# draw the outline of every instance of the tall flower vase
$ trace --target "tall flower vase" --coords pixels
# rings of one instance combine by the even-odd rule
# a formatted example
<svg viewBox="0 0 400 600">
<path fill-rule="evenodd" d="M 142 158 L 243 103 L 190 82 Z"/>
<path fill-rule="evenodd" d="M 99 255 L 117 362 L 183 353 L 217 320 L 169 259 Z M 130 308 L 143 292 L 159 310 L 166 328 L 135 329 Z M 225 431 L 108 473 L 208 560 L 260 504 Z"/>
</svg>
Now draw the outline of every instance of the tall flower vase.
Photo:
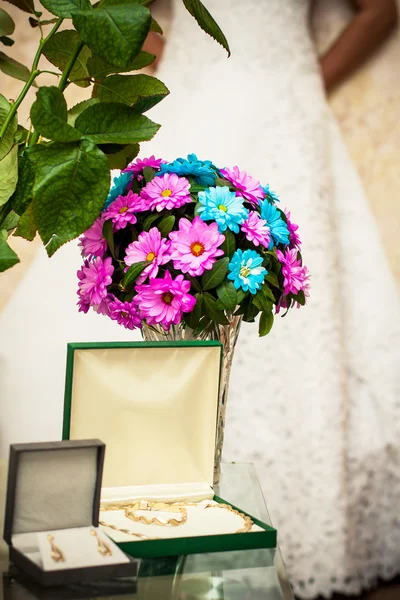
<svg viewBox="0 0 400 600">
<path fill-rule="evenodd" d="M 242 316 L 237 316 L 227 315 L 230 322 L 228 325 L 218 325 L 213 323 L 207 328 L 198 334 L 194 334 L 193 330 L 184 324 L 180 324 L 175 326 L 171 326 L 170 331 L 166 332 L 162 327 L 158 326 L 150 327 L 143 325 L 142 332 L 143 338 L 147 341 L 212 340 L 220 341 L 223 345 L 223 351 L 219 397 L 218 402 L 217 425 L 215 445 L 214 474 L 214 484 L 218 484 L 220 477 L 221 461 L 223 446 L 227 404 L 230 376 L 234 353 L 235 348 L 239 333 L 242 320 Z"/>
</svg>

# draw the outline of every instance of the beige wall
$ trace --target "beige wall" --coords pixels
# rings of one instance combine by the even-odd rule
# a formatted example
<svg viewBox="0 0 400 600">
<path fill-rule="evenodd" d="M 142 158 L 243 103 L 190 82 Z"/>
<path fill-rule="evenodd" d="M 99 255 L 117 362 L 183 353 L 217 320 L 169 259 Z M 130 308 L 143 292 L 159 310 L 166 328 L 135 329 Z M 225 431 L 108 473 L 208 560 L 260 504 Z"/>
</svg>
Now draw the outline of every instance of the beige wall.
<svg viewBox="0 0 400 600">
<path fill-rule="evenodd" d="M 378 51 L 374 57 L 332 95 L 330 102 L 339 123 L 347 145 L 356 164 L 378 225 L 383 243 L 392 268 L 400 285 L 400 148 L 400 30 L 398 29 L 387 43 Z M 326 48 L 351 18 L 347 0 L 319 0 L 314 21 L 314 28 L 317 45 L 320 53 Z"/>
<path fill-rule="evenodd" d="M 399 30 L 378 54 L 350 80 L 332 95 L 330 101 L 361 177 L 381 234 L 382 240 L 394 272 L 400 285 L 400 203 L 399 199 L 400 179 L 399 159 L 400 139 L 400 79 L 398 75 L 400 60 L 400 35 Z M 345 0 L 319 0 L 314 25 L 318 49 L 322 51 L 330 42 L 351 17 Z M 29 26 L 26 15 L 7 3 L 6 8 L 16 21 L 15 47 L 6 50 L 17 60 L 30 65 L 37 46 L 39 31 Z M 12 294 L 34 256 L 39 242 L 29 243 L 19 238 L 13 238 L 13 245 L 23 262 L 1 276 L 0 295 L 0 309 L 12 298 Z M 9 98 L 16 98 L 23 84 L 0 74 L 0 91 Z M 67 99 L 71 105 L 88 96 L 86 90 L 72 86 L 67 90 Z M 34 100 L 35 92 L 31 90 L 20 110 L 20 122 L 27 127 L 30 103 Z M 43 74 L 41 84 L 54 84 L 55 77 Z"/>
</svg>

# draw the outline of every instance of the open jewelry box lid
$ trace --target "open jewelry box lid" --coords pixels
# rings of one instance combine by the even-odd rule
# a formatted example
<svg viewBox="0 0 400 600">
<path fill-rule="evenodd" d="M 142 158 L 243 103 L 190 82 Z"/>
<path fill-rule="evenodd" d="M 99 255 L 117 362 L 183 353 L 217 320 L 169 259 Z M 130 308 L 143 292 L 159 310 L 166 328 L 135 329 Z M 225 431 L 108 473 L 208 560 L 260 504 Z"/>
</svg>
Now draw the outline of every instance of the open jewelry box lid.
<svg viewBox="0 0 400 600">
<path fill-rule="evenodd" d="M 104 443 L 96 439 L 85 440 L 11 445 L 10 450 L 5 518 L 4 539 L 11 546 L 12 536 L 17 534 L 98 525 L 102 474 L 105 450 Z"/>
<path fill-rule="evenodd" d="M 191 342 L 86 343 L 68 344 L 68 350 L 64 416 L 63 439 L 76 439 L 84 437 L 99 437 L 108 445 L 104 469 L 103 486 L 109 488 L 166 484 L 183 484 L 202 481 L 211 487 L 213 483 L 214 455 L 222 349 L 222 344 L 213 341 L 207 342 L 195 341 Z"/>
</svg>

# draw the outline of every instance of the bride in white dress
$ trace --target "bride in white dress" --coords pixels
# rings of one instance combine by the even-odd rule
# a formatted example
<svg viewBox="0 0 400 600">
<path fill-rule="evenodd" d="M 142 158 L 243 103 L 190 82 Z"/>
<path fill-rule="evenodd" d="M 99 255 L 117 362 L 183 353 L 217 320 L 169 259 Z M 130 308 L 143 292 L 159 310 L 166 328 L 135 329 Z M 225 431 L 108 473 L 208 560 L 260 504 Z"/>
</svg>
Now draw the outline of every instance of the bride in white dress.
<svg viewBox="0 0 400 600">
<path fill-rule="evenodd" d="M 276 527 L 291 581 L 298 596 L 311 597 L 336 591 L 355 593 L 375 582 L 378 577 L 390 578 L 400 568 L 400 522 L 398 505 L 400 494 L 400 314 L 397 292 L 363 191 L 326 102 L 320 71 L 308 26 L 309 0 L 209 0 L 205 3 L 228 37 L 232 52 L 231 59 L 201 31 L 179 1 L 175 0 L 168 42 L 157 74 L 172 90 L 171 96 L 152 111 L 152 117 L 164 125 L 154 141 L 141 151 L 172 159 L 192 152 L 221 166 L 237 165 L 271 185 L 300 227 L 304 257 L 312 274 L 312 292 L 308 307 L 277 320 L 269 337 L 258 339 L 255 325 L 243 326 L 232 375 L 224 459 L 254 462 Z M 0 388 L 3 414 L 9 413 L 2 425 L 3 454 L 9 442 L 59 437 L 66 341 L 132 339 L 132 333 L 97 315 L 76 313 L 76 269 L 80 262 L 75 244 L 70 244 L 48 262 L 41 252 L 0 319 Z"/>
</svg>

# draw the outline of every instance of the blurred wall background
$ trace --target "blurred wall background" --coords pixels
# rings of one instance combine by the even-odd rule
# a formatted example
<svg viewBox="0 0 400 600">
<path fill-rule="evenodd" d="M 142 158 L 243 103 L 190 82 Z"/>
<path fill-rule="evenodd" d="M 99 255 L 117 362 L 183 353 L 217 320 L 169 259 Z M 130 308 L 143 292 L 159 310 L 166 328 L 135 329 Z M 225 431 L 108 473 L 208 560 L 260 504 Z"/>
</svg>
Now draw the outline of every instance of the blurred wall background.
<svg viewBox="0 0 400 600">
<path fill-rule="evenodd" d="M 329 100 L 340 126 L 351 154 L 357 166 L 379 228 L 382 240 L 392 268 L 400 286 L 400 203 L 398 198 L 400 186 L 399 151 L 400 147 L 400 78 L 398 74 L 400 59 L 400 29 L 391 39 L 359 72 L 332 94 Z M 322 53 L 351 18 L 347 0 L 318 0 L 313 26 L 318 51 Z M 28 22 L 28 15 L 20 11 L 10 4 L 1 2 L 16 22 L 15 45 L 7 50 L 10 56 L 29 66 L 36 51 L 39 37 L 39 29 L 32 29 Z M 32 261 L 39 246 L 39 239 L 30 244 L 19 238 L 12 238 L 12 243 L 22 262 L 1 276 L 0 295 L 0 311 L 12 298 L 13 292 L 21 282 L 24 273 Z M 0 91 L 9 99 L 17 98 L 23 84 L 0 73 Z M 66 95 L 69 106 L 87 98 L 87 90 L 71 85 L 67 90 Z M 19 111 L 19 122 L 28 127 L 29 108 L 35 96 L 35 91 L 31 89 Z M 54 76 L 42 74 L 40 84 L 53 85 L 56 80 Z M 159 18 L 167 36 L 166 15 L 161 13 Z M 53 65 L 47 67 L 53 70 Z"/>
</svg>

